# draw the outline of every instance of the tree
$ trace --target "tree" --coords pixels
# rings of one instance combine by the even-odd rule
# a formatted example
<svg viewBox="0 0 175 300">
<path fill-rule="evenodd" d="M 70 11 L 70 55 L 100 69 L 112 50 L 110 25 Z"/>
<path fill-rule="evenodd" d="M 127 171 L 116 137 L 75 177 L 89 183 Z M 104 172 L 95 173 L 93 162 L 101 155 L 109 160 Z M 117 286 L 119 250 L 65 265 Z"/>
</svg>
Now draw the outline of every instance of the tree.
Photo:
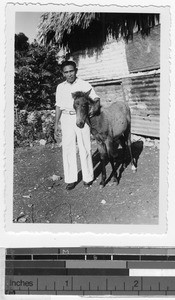
<svg viewBox="0 0 175 300">
<path fill-rule="evenodd" d="M 34 110 L 35 109 L 50 109 L 54 107 L 55 101 L 55 97 L 56 87 L 58 83 L 62 80 L 62 77 L 59 66 L 56 59 L 57 49 L 54 47 L 49 48 L 44 46 L 39 45 L 36 41 L 30 45 L 26 51 L 22 50 L 25 48 L 18 47 L 15 50 L 15 105 L 20 109 Z"/>
<path fill-rule="evenodd" d="M 92 47 L 101 48 L 106 41 L 110 34 L 115 39 L 122 37 L 127 40 L 133 37 L 133 33 L 137 31 L 142 33 L 142 35 L 149 34 L 151 28 L 159 23 L 159 14 L 143 14 L 121 13 L 70 13 L 66 12 L 58 13 L 51 12 L 53 13 L 44 13 L 41 17 L 40 23 L 38 27 L 38 38 L 39 42 L 45 45 L 52 44 L 56 44 L 60 47 L 66 48 L 68 51 L 73 52 L 79 50 L 88 49 Z"/>
<path fill-rule="evenodd" d="M 15 50 L 18 51 L 24 51 L 28 50 L 29 46 L 28 40 L 28 36 L 27 38 L 24 33 L 18 33 L 20 34 L 15 34 Z"/>
</svg>

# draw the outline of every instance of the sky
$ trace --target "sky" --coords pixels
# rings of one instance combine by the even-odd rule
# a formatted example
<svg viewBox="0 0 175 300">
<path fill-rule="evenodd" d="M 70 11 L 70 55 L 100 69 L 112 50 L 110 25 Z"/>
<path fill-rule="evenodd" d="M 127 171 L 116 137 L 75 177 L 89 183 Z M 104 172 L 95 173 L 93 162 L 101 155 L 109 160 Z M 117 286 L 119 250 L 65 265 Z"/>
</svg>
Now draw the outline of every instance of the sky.
<svg viewBox="0 0 175 300">
<path fill-rule="evenodd" d="M 29 39 L 30 44 L 36 38 L 37 28 L 37 27 L 39 23 L 40 17 L 42 14 L 42 12 L 16 12 L 15 19 L 15 33 L 17 34 L 23 32 Z"/>
</svg>

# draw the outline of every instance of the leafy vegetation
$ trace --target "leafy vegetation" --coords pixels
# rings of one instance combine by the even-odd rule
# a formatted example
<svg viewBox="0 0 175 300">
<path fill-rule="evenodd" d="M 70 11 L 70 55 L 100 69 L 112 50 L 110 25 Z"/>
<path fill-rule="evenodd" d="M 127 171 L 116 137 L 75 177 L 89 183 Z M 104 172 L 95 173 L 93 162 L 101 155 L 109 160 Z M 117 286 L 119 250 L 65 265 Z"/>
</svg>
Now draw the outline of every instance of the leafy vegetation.
<svg viewBox="0 0 175 300">
<path fill-rule="evenodd" d="M 62 81 L 62 77 L 59 66 L 56 59 L 57 49 L 56 47 L 48 47 L 39 45 L 36 41 L 31 44 L 27 43 L 28 39 L 25 35 L 20 33 L 19 35 L 15 35 L 15 107 L 29 111 L 37 109 L 37 110 L 48 109 L 53 109 L 55 104 L 55 97 L 56 87 L 58 83 Z"/>
<path fill-rule="evenodd" d="M 31 145 L 35 141 L 39 139 L 45 139 L 45 141 L 49 143 L 54 141 L 54 115 L 52 111 L 55 106 L 55 97 L 56 87 L 63 79 L 56 59 L 57 51 L 57 47 L 48 47 L 39 45 L 36 41 L 29 45 L 28 39 L 22 32 L 15 36 L 15 78 L 14 82 L 15 86 L 15 92 L 14 96 L 15 108 L 14 139 L 14 145 L 15 147 Z"/>
<path fill-rule="evenodd" d="M 14 147 L 33 146 L 34 143 L 39 140 L 44 139 L 46 143 L 51 143 L 55 142 L 54 137 L 54 123 L 55 115 L 54 111 L 34 111 L 28 112 L 24 110 L 22 110 L 18 115 L 18 119 L 15 120 L 14 127 Z"/>
</svg>

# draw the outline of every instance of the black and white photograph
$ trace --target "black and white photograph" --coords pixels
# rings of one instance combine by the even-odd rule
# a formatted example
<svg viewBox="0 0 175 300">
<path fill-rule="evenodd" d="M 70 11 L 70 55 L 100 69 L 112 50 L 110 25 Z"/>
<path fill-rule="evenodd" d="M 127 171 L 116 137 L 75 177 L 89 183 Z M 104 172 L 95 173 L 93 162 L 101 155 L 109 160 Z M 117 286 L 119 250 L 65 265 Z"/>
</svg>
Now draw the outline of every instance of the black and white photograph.
<svg viewBox="0 0 175 300">
<path fill-rule="evenodd" d="M 22 228 L 27 224 L 64 225 L 82 226 L 91 225 L 94 229 L 96 225 L 123 225 L 127 227 L 134 225 L 139 230 L 146 225 L 148 231 L 151 226 L 158 228 L 162 221 L 166 230 L 167 189 L 168 106 L 169 82 L 168 56 L 170 21 L 168 8 L 144 7 L 120 7 L 113 9 L 96 7 L 92 10 L 85 7 L 65 9 L 43 6 L 30 8 L 24 5 L 12 5 L 7 12 L 7 33 L 11 30 L 11 39 L 7 43 L 10 59 L 6 66 L 13 65 L 9 72 L 12 85 L 10 102 L 14 130 L 9 134 L 13 141 L 11 162 L 13 170 L 12 186 L 6 193 L 12 204 L 11 223 Z M 9 17 L 13 10 L 14 27 Z"/>
<path fill-rule="evenodd" d="M 124 297 L 128 299 L 139 296 L 145 299 L 155 297 L 164 299 L 168 296 L 175 297 L 175 242 L 174 238 L 175 190 L 174 180 L 175 174 L 175 117 L 175 91 L 174 87 L 175 69 L 175 5 L 173 0 L 149 0 L 145 1 L 133 0 L 74 0 L 70 3 L 65 0 L 43 0 L 26 2 L 2 0 L 0 4 L 0 34 L 1 38 L 0 49 L 1 60 L 0 69 L 0 96 L 1 100 L 0 119 L 0 197 L 1 201 L 0 220 L 0 299 L 56 299 L 78 299 L 83 296 L 91 296 L 91 299 L 107 298 L 114 299 Z"/>
</svg>

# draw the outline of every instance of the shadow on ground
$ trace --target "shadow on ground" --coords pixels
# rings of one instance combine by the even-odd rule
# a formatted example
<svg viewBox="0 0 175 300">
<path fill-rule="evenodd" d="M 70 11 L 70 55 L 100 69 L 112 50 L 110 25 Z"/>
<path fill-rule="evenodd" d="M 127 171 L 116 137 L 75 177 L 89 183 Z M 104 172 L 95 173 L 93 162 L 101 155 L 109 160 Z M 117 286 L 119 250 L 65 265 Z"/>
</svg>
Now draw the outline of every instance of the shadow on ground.
<svg viewBox="0 0 175 300">
<path fill-rule="evenodd" d="M 122 177 L 122 174 L 127 166 L 131 163 L 131 159 L 128 148 L 126 152 L 125 163 L 125 168 L 123 168 L 121 167 L 122 163 L 122 153 L 123 151 L 121 147 L 118 151 L 117 150 L 118 155 L 115 161 L 115 170 L 118 175 L 118 183 L 119 183 Z M 102 170 L 102 166 L 100 158 L 100 155 L 97 149 L 93 154 L 92 157 L 94 172 L 94 180 L 96 180 L 101 174 Z M 143 148 L 143 142 L 141 141 L 135 141 L 137 142 L 133 142 L 131 146 L 132 152 L 133 157 L 135 162 L 135 166 L 137 167 L 138 162 L 141 152 L 142 154 Z M 82 173 L 83 172 L 79 171 L 78 176 L 78 182 L 79 184 L 82 180 Z M 107 179 L 106 180 L 106 185 L 112 178 L 112 171 L 111 173 Z M 106 164 L 105 162 L 106 167 L 109 163 L 109 160 L 106 159 Z"/>
</svg>

